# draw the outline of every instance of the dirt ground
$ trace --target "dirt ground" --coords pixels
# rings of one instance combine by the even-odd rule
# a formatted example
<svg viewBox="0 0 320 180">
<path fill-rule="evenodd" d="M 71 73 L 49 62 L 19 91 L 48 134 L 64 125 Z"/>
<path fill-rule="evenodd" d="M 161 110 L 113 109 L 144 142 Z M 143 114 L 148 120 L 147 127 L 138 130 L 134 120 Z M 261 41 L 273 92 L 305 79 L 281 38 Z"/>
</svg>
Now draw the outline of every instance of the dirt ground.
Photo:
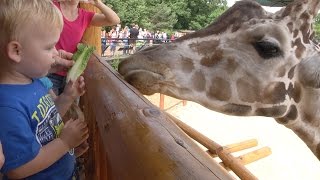
<svg viewBox="0 0 320 180">
<path fill-rule="evenodd" d="M 252 163 L 246 166 L 255 176 L 262 180 L 320 180 L 320 163 L 316 157 L 311 152 L 305 144 L 290 130 L 281 125 L 277 124 L 272 118 L 258 117 L 240 117 L 230 116 L 215 112 L 207 109 L 198 104 L 188 101 L 186 106 L 182 106 L 182 102 L 171 97 L 165 96 L 165 111 L 173 115 L 194 128 L 221 145 L 225 145 L 252 139 L 258 139 L 258 146 L 250 149 L 252 151 L 266 146 L 270 147 L 272 151 L 271 155 L 258 161 Z M 159 93 L 152 96 L 145 96 L 154 104 L 159 106 Z M 244 151 L 240 153 L 234 153 L 236 156 L 248 152 Z"/>
</svg>

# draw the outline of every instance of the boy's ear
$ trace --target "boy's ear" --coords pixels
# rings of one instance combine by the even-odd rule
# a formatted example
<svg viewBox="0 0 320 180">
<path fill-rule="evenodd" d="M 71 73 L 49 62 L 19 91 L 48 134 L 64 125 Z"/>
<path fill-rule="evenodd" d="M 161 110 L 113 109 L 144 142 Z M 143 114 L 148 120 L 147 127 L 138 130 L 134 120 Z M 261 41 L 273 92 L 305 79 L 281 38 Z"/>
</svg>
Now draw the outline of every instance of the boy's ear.
<svg viewBox="0 0 320 180">
<path fill-rule="evenodd" d="M 10 59 L 17 63 L 19 63 L 21 61 L 22 49 L 21 44 L 19 42 L 15 41 L 12 41 L 8 43 L 6 51 L 7 51 L 7 54 L 9 58 Z"/>
</svg>

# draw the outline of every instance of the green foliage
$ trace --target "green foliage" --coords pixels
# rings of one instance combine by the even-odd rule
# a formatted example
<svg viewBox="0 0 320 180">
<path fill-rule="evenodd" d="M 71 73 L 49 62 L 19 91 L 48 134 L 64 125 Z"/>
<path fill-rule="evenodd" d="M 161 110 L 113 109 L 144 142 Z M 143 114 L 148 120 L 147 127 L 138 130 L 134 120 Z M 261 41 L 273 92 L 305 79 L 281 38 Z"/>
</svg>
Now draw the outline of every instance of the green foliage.
<svg viewBox="0 0 320 180">
<path fill-rule="evenodd" d="M 170 29 L 187 29 L 196 30 L 204 27 L 210 24 L 211 22 L 225 11 L 227 7 L 226 4 L 226 0 L 124 0 L 107 0 L 106 3 L 112 7 L 119 16 L 121 20 L 122 25 L 131 25 L 132 23 L 136 23 L 141 27 L 146 28 L 150 30 L 157 31 L 155 30 L 164 31 Z"/>
<path fill-rule="evenodd" d="M 90 57 L 93 53 L 95 49 L 95 47 L 93 46 L 87 45 L 80 43 L 79 43 L 77 47 L 77 51 L 76 52 L 73 56 L 72 59 L 76 62 L 68 72 L 67 77 L 67 82 L 70 80 L 75 81 L 84 71 L 90 58 Z"/>
<path fill-rule="evenodd" d="M 114 68 L 112 69 L 116 69 L 114 70 L 118 71 L 118 67 L 120 62 L 120 56 L 118 55 L 116 55 L 114 59 L 111 60 L 109 64 Z"/>
<path fill-rule="evenodd" d="M 176 15 L 168 5 L 162 2 L 161 4 L 157 4 L 154 9 L 150 9 L 149 14 L 150 12 L 149 24 L 148 22 L 149 27 L 145 27 L 147 28 L 154 31 L 158 30 L 171 29 L 172 29 L 175 23 L 177 23 L 177 17 Z"/>
<path fill-rule="evenodd" d="M 314 27 L 315 33 L 315 39 L 318 41 L 320 41 L 320 14 L 318 14 L 315 19 Z"/>
</svg>

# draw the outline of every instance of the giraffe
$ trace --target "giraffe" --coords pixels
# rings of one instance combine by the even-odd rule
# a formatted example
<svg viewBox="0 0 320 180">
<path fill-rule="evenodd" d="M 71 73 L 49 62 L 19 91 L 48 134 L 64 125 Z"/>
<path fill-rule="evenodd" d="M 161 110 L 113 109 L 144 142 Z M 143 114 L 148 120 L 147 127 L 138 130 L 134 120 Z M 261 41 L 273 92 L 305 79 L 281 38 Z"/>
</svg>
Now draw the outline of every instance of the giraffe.
<svg viewBox="0 0 320 180">
<path fill-rule="evenodd" d="M 303 140 L 316 157 L 320 160 L 320 58 L 318 48 L 311 40 L 314 35 L 312 28 L 313 21 L 320 7 L 320 0 L 296 0 L 275 13 L 266 12 L 258 3 L 248 0 L 237 2 L 208 27 L 182 37 L 174 42 L 150 47 L 136 53 L 124 59 L 119 66 L 119 72 L 125 79 L 142 93 L 148 95 L 158 92 L 178 98 L 196 102 L 212 110 L 231 115 L 242 116 L 261 116 L 272 117 L 279 123 L 289 128 Z"/>
</svg>

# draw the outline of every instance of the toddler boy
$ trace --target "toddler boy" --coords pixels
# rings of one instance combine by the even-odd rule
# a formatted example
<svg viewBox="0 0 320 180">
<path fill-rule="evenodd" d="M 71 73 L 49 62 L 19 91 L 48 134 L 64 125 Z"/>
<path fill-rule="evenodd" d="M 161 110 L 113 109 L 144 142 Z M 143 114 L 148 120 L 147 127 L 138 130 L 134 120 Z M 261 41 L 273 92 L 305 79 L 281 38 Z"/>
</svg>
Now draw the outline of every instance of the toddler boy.
<svg viewBox="0 0 320 180">
<path fill-rule="evenodd" d="M 88 130 L 86 124 L 80 120 L 70 120 L 64 125 L 56 107 L 62 106 L 73 101 L 84 93 L 84 83 L 82 78 L 70 85 L 67 90 L 63 101 L 55 105 L 47 89 L 39 79 L 40 78 L 46 76 L 51 67 L 54 63 L 54 57 L 58 55 L 55 45 L 59 38 L 63 25 L 62 15 L 56 7 L 52 4 L 51 0 L 0 0 L 0 7 L 0 113 L 1 117 L 0 122 L 0 137 L 4 154 L 6 159 L 1 170 L 5 177 L 11 179 L 21 179 L 25 178 L 32 180 L 36 179 L 43 180 L 68 180 L 74 177 L 75 158 L 71 152 L 73 148 L 78 146 L 88 138 Z"/>
</svg>

